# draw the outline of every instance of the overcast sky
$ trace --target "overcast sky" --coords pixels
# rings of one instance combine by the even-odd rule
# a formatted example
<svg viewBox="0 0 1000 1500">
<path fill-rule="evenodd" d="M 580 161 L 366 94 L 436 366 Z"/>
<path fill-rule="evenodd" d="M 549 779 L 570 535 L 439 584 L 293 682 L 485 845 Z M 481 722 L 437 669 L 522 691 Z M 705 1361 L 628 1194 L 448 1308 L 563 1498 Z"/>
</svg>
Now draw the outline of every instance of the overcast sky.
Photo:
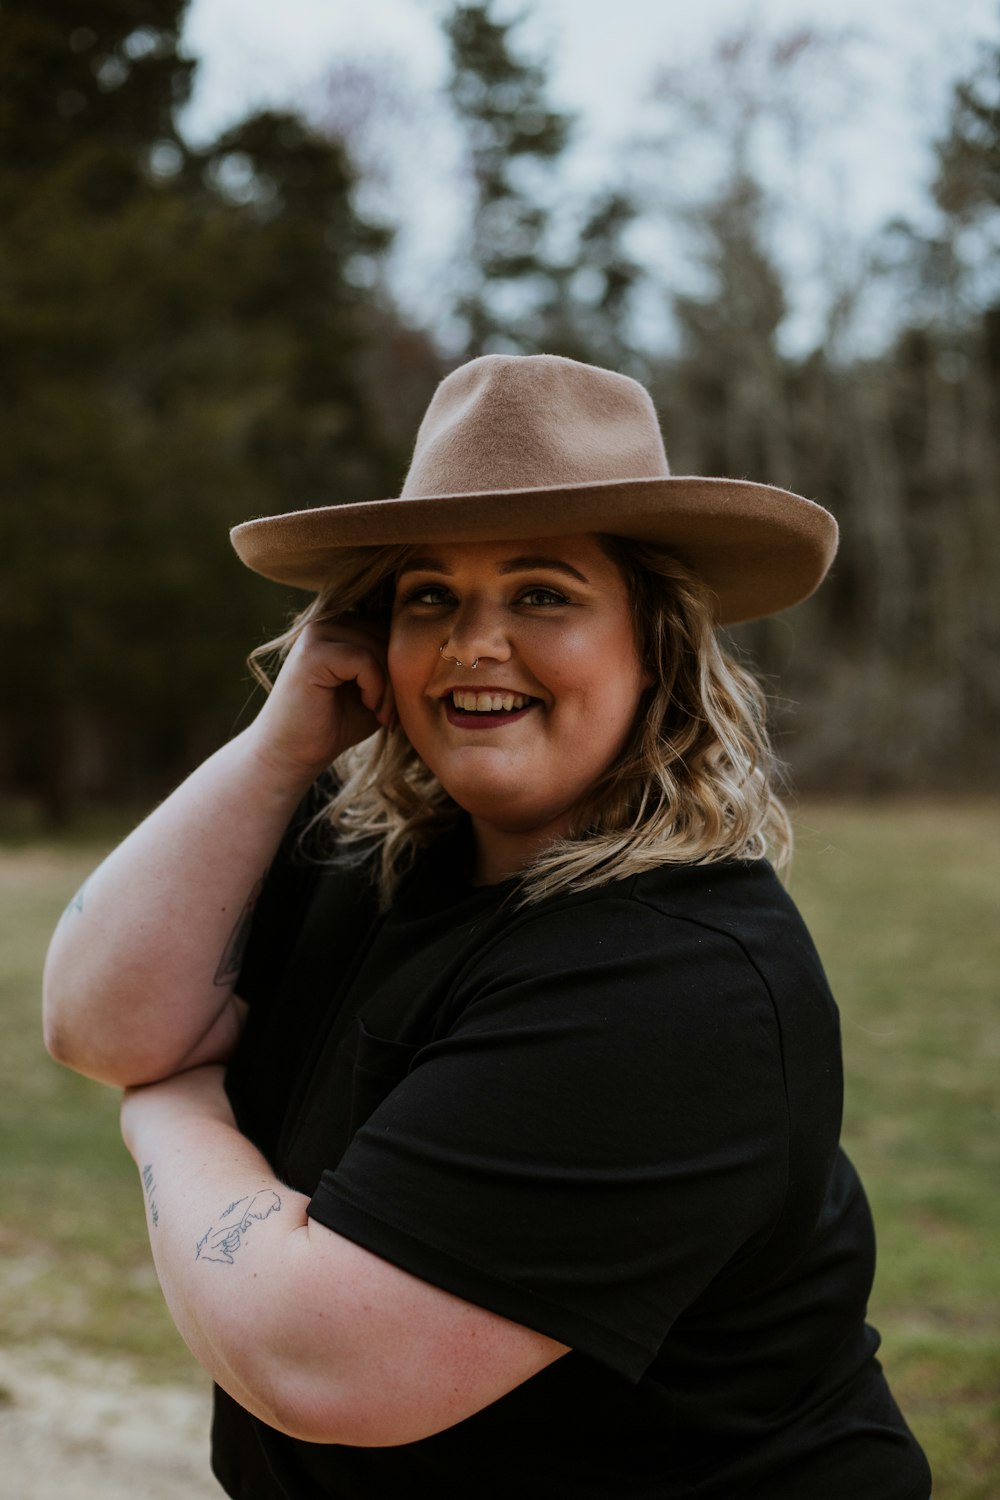
<svg viewBox="0 0 1000 1500">
<path fill-rule="evenodd" d="M 916 213 L 930 171 L 929 140 L 944 121 L 951 82 L 969 67 L 978 45 L 1000 32 L 997 0 L 752 0 L 558 0 L 534 0 L 534 5 L 509 4 L 506 11 L 531 9 L 531 17 L 518 34 L 525 46 L 548 57 L 553 101 L 580 114 L 566 181 L 596 187 L 622 168 L 622 144 L 651 129 L 650 81 L 659 66 L 696 66 L 720 34 L 751 21 L 771 35 L 802 24 L 849 31 L 837 79 L 817 79 L 816 93 L 828 92 L 822 151 L 809 157 L 799 190 L 818 212 L 844 217 L 860 238 L 897 213 Z M 322 114 L 329 71 L 349 61 L 378 62 L 399 102 L 397 117 L 373 121 L 367 144 L 384 177 L 375 197 L 403 227 L 397 254 L 397 283 L 412 308 L 432 301 L 461 215 L 460 189 L 456 187 L 457 143 L 438 98 L 448 63 L 439 23 L 445 0 L 191 0 L 184 36 L 186 49 L 200 60 L 195 92 L 182 124 L 192 137 L 208 137 L 250 110 L 266 104 L 291 105 L 312 115 Z M 773 169 L 779 177 L 788 164 L 773 156 Z"/>
</svg>

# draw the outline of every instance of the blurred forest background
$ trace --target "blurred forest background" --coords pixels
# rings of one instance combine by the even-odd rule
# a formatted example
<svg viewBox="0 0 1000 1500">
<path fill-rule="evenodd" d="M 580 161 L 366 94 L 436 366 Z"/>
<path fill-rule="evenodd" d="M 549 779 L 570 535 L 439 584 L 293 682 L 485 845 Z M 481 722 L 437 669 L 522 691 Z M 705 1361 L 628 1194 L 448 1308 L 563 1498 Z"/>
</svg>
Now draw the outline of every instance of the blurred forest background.
<svg viewBox="0 0 1000 1500">
<path fill-rule="evenodd" d="M 761 138 L 807 162 L 818 133 L 838 126 L 809 108 L 817 76 L 839 68 L 838 37 L 819 28 L 767 35 L 747 24 L 706 51 L 701 72 L 651 65 L 646 133 L 635 145 L 636 167 L 567 196 L 559 173 L 577 121 L 552 103 L 547 68 L 495 3 L 455 4 L 441 13 L 450 53 L 449 106 L 464 145 L 468 237 L 447 281 L 453 297 L 445 327 L 417 326 L 395 299 L 387 267 L 396 224 L 365 209 L 365 119 L 392 106 L 386 76 L 333 66 L 324 119 L 268 109 L 195 146 L 177 128 L 197 64 L 179 48 L 186 0 L 3 0 L 0 54 L 0 622 L 7 652 L 0 726 L 0 795 L 10 817 L 58 825 L 101 801 L 140 804 L 163 792 L 245 719 L 250 690 L 242 659 L 300 601 L 241 569 L 228 548 L 227 527 L 256 513 L 397 494 L 419 418 L 437 380 L 460 360 L 483 351 L 555 352 L 624 369 L 648 383 L 663 414 L 672 471 L 753 476 L 822 500 L 841 520 L 843 546 L 830 583 L 797 611 L 736 633 L 776 686 L 780 746 L 800 788 L 825 791 L 996 790 L 1000 715 L 1000 277 L 1000 33 L 956 87 L 919 222 L 888 221 L 859 253 L 803 214 L 795 232 L 828 269 L 813 345 L 790 352 L 783 331 L 795 293 L 777 240 L 793 208 L 759 169 Z M 644 234 L 666 224 L 685 249 L 687 273 L 637 252 Z M 710 148 L 714 171 L 684 170 Z"/>
</svg>

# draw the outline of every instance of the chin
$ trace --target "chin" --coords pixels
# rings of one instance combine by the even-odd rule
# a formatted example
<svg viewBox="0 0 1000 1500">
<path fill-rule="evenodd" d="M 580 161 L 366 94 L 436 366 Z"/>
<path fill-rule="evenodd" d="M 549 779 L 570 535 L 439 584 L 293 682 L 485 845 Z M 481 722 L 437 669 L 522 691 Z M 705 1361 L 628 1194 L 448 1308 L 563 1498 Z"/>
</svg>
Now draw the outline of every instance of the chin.
<svg viewBox="0 0 1000 1500">
<path fill-rule="evenodd" d="M 570 827 L 572 810 L 561 803 L 555 806 L 524 803 L 523 799 L 524 783 L 515 781 L 508 785 L 486 789 L 480 784 L 475 788 L 446 788 L 452 798 L 473 820 L 509 837 L 529 837 L 551 828 L 553 838 L 561 836 Z"/>
</svg>

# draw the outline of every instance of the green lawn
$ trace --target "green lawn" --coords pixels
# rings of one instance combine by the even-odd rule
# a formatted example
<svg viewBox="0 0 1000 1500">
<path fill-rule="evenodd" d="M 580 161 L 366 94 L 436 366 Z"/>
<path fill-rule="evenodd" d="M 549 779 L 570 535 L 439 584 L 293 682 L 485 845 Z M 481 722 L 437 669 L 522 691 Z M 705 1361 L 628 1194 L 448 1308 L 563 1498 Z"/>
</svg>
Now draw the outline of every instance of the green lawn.
<svg viewBox="0 0 1000 1500">
<path fill-rule="evenodd" d="M 869 1190 L 879 1235 L 880 1263 L 871 1313 L 884 1338 L 883 1359 L 899 1400 L 931 1455 L 938 1493 L 952 1500 L 992 1500 L 1000 1465 L 1000 804 L 811 805 L 797 813 L 798 845 L 790 883 L 816 937 L 841 1006 L 847 1079 L 845 1143 Z M 76 841 L 59 847 L 30 844 L 0 849 L 0 1262 L 0 1343 L 58 1338 L 89 1351 L 131 1354 L 152 1379 L 183 1376 L 192 1366 L 161 1305 L 146 1253 L 140 1195 L 132 1166 L 117 1138 L 117 1102 L 110 1092 L 57 1068 L 42 1053 L 37 1015 L 40 965 L 51 926 L 102 850 Z"/>
<path fill-rule="evenodd" d="M 846 1073 L 845 1145 L 869 1191 L 878 1231 L 879 1265 L 870 1316 L 883 1333 L 883 1361 L 903 1409 L 930 1452 L 937 1492 L 953 1500 L 994 1500 L 1000 1461 L 1000 806 L 994 804 L 810 807 L 797 817 L 798 848 L 790 883 L 819 945 L 841 1007 Z"/>
</svg>

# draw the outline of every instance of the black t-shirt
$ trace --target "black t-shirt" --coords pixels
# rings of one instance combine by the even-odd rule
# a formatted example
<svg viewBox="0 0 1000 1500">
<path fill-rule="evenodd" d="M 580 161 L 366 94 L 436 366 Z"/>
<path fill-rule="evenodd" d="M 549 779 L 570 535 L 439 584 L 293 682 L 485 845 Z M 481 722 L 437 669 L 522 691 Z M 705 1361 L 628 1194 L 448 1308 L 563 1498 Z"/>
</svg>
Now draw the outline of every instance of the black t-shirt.
<svg viewBox="0 0 1000 1500">
<path fill-rule="evenodd" d="M 221 1483 L 236 1500 L 318 1497 L 647 1497 L 710 1500 L 928 1500 L 930 1473 L 886 1386 L 864 1316 L 875 1264 L 871 1217 L 858 1179 L 839 1147 L 841 1080 L 837 1013 L 812 943 L 793 905 L 766 862 L 670 865 L 591 891 L 519 907 L 514 884 L 475 889 L 467 883 L 462 833 L 444 839 L 422 859 L 384 915 L 364 874 L 310 864 L 288 840 L 261 899 L 239 988 L 251 1011 L 228 1081 L 240 1126 L 290 1186 L 311 1196 L 310 1216 L 419 1277 L 571 1346 L 570 1353 L 474 1417 L 419 1443 L 373 1449 L 304 1443 L 276 1433 L 218 1392 L 212 1461 Z"/>
</svg>

